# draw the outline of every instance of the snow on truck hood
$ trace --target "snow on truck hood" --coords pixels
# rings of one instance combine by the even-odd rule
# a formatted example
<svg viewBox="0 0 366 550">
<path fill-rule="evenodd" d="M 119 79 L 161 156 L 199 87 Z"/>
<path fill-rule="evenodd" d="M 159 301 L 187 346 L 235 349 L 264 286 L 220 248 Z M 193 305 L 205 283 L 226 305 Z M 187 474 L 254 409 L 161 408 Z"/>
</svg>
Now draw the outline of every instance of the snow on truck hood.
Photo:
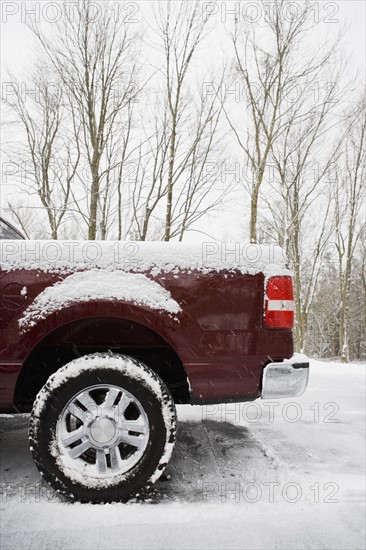
<svg viewBox="0 0 366 550">
<path fill-rule="evenodd" d="M 174 242 L 109 241 L 19 241 L 3 240 L 1 244 L 0 267 L 4 270 L 31 270 L 50 271 L 67 274 L 72 272 L 93 269 L 102 269 L 110 271 L 137 272 L 150 272 L 153 276 L 163 272 L 177 273 L 182 270 L 189 271 L 197 270 L 205 273 L 224 270 L 240 272 L 244 274 L 252 274 L 263 273 L 266 277 L 280 275 L 291 275 L 282 249 L 272 243 L 265 244 L 205 242 L 197 244 Z"/>
</svg>

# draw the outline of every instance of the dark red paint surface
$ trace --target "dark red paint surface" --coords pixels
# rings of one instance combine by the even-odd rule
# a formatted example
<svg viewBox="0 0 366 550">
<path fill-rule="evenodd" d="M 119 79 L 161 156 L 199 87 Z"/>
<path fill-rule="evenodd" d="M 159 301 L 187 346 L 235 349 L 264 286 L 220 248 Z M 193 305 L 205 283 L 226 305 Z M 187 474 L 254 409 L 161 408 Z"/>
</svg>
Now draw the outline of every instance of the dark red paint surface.
<svg viewBox="0 0 366 550">
<path fill-rule="evenodd" d="M 124 302 L 98 300 L 85 303 L 74 303 L 40 321 L 28 331 L 22 333 L 18 324 L 19 319 L 35 297 L 45 288 L 66 276 L 37 270 L 17 270 L 8 272 L 0 272 L 0 310 L 1 332 L 0 355 L 0 408 L 5 409 L 13 405 L 15 388 L 19 374 L 31 352 L 47 338 L 60 345 L 76 345 L 89 350 L 112 349 L 117 346 L 152 348 L 145 327 L 159 335 L 179 356 L 189 380 L 192 402 L 208 402 L 253 399 L 260 395 L 263 366 L 272 360 L 281 360 L 293 355 L 293 339 L 291 330 L 270 330 L 263 325 L 264 283 L 264 274 L 246 275 L 238 273 L 215 272 L 207 274 L 199 272 L 189 273 L 181 272 L 178 276 L 170 273 L 153 276 L 147 272 L 147 276 L 164 286 L 181 306 L 182 312 L 175 315 Z M 117 325 L 107 319 L 126 319 L 134 324 L 134 330 L 130 332 L 118 330 Z M 101 320 L 91 332 L 87 330 L 78 331 L 78 322 L 88 320 Z M 21 295 L 21 290 L 24 286 L 28 289 L 26 298 Z"/>
</svg>

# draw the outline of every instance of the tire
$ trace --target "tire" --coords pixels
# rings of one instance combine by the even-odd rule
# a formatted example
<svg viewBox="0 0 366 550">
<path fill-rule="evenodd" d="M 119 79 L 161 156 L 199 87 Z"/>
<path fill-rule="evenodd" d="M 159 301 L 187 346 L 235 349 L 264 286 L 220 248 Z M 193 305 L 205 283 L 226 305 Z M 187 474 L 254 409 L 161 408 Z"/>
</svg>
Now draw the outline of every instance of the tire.
<svg viewBox="0 0 366 550">
<path fill-rule="evenodd" d="M 53 374 L 37 395 L 30 418 L 29 437 L 31 450 L 35 463 L 46 481 L 57 491 L 70 498 L 85 502 L 102 502 L 125 501 L 144 487 L 153 484 L 160 477 L 169 461 L 174 447 L 176 428 L 176 412 L 172 398 L 163 381 L 149 368 L 135 359 L 122 355 L 98 353 L 73 360 Z"/>
</svg>

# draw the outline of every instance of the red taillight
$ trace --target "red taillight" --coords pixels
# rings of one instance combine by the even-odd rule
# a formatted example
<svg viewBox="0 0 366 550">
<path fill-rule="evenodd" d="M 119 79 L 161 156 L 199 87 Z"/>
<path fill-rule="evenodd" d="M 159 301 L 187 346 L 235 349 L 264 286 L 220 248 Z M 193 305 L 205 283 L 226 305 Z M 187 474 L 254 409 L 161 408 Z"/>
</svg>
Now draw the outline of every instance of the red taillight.
<svg viewBox="0 0 366 550">
<path fill-rule="evenodd" d="M 268 280 L 265 299 L 265 324 L 268 328 L 277 329 L 292 329 L 294 322 L 294 299 L 292 281 L 291 277 L 285 276 L 279 276 L 277 277 L 272 277 Z"/>
</svg>

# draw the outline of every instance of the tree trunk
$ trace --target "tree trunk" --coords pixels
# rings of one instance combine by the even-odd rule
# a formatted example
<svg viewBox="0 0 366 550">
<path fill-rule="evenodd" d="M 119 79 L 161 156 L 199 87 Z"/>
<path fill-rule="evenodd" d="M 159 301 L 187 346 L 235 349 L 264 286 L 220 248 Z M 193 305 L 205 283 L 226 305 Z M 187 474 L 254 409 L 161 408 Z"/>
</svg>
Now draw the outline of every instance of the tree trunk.
<svg viewBox="0 0 366 550">
<path fill-rule="evenodd" d="M 175 115 L 173 119 L 172 131 L 170 147 L 170 154 L 168 171 L 167 194 L 166 220 L 165 223 L 165 233 L 164 240 L 169 242 L 171 233 L 172 214 L 173 194 L 173 178 L 175 150 L 176 132 L 176 126 Z"/>
<path fill-rule="evenodd" d="M 98 169 L 94 165 L 92 168 L 92 182 L 90 194 L 89 222 L 88 229 L 88 240 L 95 240 L 97 233 L 97 217 L 99 194 L 99 178 Z"/>
<path fill-rule="evenodd" d="M 253 192 L 251 199 L 250 223 L 250 242 L 255 244 L 256 242 L 257 244 L 257 216 L 258 200 L 258 196 L 259 188 L 256 188 Z"/>
</svg>

